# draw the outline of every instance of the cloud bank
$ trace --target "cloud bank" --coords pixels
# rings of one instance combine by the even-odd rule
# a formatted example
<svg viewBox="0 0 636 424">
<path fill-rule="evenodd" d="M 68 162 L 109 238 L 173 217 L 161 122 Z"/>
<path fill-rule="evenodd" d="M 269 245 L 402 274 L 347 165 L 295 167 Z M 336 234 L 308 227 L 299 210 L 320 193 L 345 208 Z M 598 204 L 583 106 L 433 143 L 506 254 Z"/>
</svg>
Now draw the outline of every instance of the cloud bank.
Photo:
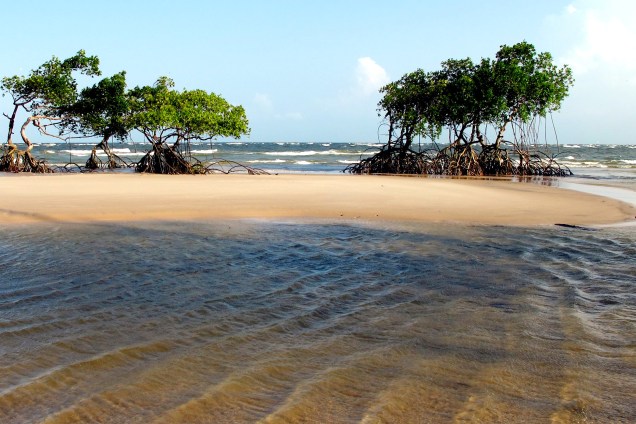
<svg viewBox="0 0 636 424">
<path fill-rule="evenodd" d="M 636 15 L 636 2 L 621 0 L 611 0 L 609 1 L 581 1 L 570 4 L 565 10 L 563 18 L 567 25 L 581 31 L 581 41 L 575 44 L 566 54 L 562 60 L 573 68 L 575 74 L 582 75 L 593 72 L 599 72 L 621 83 L 627 82 L 636 86 L 636 55 L 632 54 L 636 42 L 636 29 L 631 21 Z"/>
</svg>

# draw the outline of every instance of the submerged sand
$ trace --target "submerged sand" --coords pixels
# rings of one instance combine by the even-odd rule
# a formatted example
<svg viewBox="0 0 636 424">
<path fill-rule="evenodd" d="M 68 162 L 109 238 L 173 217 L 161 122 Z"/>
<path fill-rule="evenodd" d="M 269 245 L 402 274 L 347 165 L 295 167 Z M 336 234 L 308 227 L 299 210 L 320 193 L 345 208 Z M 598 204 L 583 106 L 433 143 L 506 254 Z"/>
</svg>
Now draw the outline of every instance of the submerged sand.
<svg viewBox="0 0 636 424">
<path fill-rule="evenodd" d="M 0 178 L 0 218 L 5 223 L 34 222 L 67 222 L 258 218 L 301 218 L 473 223 L 478 224 L 533 225 L 562 223 L 576 225 L 603 224 L 634 220 L 636 209 L 629 205 L 609 198 L 541 185 L 498 180 L 450 179 L 415 177 L 330 175 L 246 175 L 172 176 L 141 174 L 56 174 L 52 175 L 11 175 Z"/>
</svg>

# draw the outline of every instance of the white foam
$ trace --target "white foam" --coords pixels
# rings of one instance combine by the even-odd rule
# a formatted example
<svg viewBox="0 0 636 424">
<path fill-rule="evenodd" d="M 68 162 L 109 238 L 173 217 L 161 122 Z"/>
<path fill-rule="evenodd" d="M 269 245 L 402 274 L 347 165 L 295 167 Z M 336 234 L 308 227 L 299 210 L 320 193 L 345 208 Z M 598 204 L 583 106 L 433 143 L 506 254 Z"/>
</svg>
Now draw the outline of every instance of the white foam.
<svg viewBox="0 0 636 424">
<path fill-rule="evenodd" d="M 563 161 L 559 161 L 560 164 L 571 168 L 573 167 L 584 168 L 608 168 L 608 166 L 599 162 L 579 162 Z"/>
<path fill-rule="evenodd" d="M 248 163 L 284 163 L 288 161 L 281 159 L 275 159 L 273 160 L 252 160 L 246 162 Z"/>
<path fill-rule="evenodd" d="M 311 156 L 316 155 L 316 151 L 310 150 L 312 151 L 304 151 L 296 152 L 292 151 L 276 152 L 264 152 L 265 155 L 276 156 Z"/>
<path fill-rule="evenodd" d="M 191 153 L 194 154 L 210 154 L 217 153 L 218 151 L 218 149 L 209 149 L 205 150 L 192 150 Z"/>
<path fill-rule="evenodd" d="M 296 152 L 294 151 L 272 152 L 264 152 L 265 155 L 280 156 L 304 156 L 327 155 L 332 155 L 336 156 L 341 155 L 356 155 L 361 154 L 356 152 L 346 152 L 332 149 L 325 151 L 318 151 L 312 150 L 300 151 Z"/>
<path fill-rule="evenodd" d="M 73 156 L 90 156 L 92 149 L 90 150 L 60 150 L 60 153 L 65 153 L 70 154 Z"/>
<path fill-rule="evenodd" d="M 123 154 L 121 155 L 127 157 L 138 156 L 143 156 L 147 154 L 147 152 L 131 152 L 129 153 Z"/>
</svg>

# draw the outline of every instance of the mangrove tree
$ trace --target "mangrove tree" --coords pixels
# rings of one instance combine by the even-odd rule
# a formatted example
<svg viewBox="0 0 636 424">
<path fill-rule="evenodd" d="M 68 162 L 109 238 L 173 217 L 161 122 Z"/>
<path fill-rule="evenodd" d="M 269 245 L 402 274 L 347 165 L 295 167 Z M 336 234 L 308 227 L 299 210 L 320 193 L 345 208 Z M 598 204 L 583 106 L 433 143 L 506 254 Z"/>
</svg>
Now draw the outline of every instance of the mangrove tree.
<svg viewBox="0 0 636 424">
<path fill-rule="evenodd" d="M 485 58 L 476 63 L 469 58 L 460 60 L 450 59 L 442 63 L 440 70 L 431 72 L 416 70 L 385 86 L 380 91 L 384 95 L 378 105 L 379 114 L 384 118 L 388 129 L 386 142 L 378 152 L 349 166 L 344 170 L 353 173 L 425 174 L 482 176 L 489 175 L 569 175 L 570 170 L 558 164 L 553 155 L 541 149 L 538 127 L 544 118 L 559 109 L 573 82 L 571 70 L 567 65 L 560 67 L 555 65 L 549 53 L 538 53 L 533 45 L 524 41 L 511 46 L 501 46 L 494 59 Z M 414 140 L 430 139 L 435 147 L 428 150 L 414 148 Z M 448 144 L 439 143 L 441 134 L 448 134 Z"/>
</svg>

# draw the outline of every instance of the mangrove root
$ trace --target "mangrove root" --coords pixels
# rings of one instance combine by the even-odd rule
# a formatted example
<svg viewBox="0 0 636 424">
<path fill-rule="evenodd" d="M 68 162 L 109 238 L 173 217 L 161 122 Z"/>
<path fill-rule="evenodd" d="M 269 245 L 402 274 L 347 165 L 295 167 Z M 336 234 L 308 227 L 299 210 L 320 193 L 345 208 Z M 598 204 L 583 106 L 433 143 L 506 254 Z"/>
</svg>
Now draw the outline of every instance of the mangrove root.
<svg viewBox="0 0 636 424">
<path fill-rule="evenodd" d="M 93 148 L 90 156 L 85 165 L 86 169 L 90 170 L 105 169 L 110 169 L 110 170 L 135 166 L 134 164 L 128 162 L 114 153 L 113 153 L 106 141 L 102 141 Z M 101 149 L 106 154 L 107 158 L 105 162 L 101 160 L 97 154 L 97 149 Z"/>
<path fill-rule="evenodd" d="M 164 142 L 154 142 L 152 150 L 142 157 L 135 167 L 136 171 L 140 172 L 164 174 L 201 174 L 222 173 L 227 174 L 241 172 L 245 172 L 252 175 L 268 174 L 263 170 L 254 168 L 231 161 L 221 160 L 207 164 L 191 156 L 186 145 L 184 153 L 177 145 L 170 146 Z"/>
<path fill-rule="evenodd" d="M 18 172 L 41 173 L 50 173 L 54 172 L 53 168 L 49 167 L 44 160 L 38 159 L 33 156 L 29 150 L 21 151 L 13 144 L 4 145 L 0 159 L 0 172 Z"/>
<path fill-rule="evenodd" d="M 346 167 L 343 172 L 358 174 L 420 174 L 458 176 L 568 176 L 572 174 L 569 168 L 558 163 L 555 157 L 542 152 L 532 153 L 526 150 L 518 149 L 510 149 L 492 144 L 483 146 L 467 143 L 454 143 L 441 149 L 430 151 L 417 151 L 402 148 L 399 144 L 386 144 L 376 153 Z M 519 160 L 513 160 L 511 155 L 516 155 Z"/>
</svg>

